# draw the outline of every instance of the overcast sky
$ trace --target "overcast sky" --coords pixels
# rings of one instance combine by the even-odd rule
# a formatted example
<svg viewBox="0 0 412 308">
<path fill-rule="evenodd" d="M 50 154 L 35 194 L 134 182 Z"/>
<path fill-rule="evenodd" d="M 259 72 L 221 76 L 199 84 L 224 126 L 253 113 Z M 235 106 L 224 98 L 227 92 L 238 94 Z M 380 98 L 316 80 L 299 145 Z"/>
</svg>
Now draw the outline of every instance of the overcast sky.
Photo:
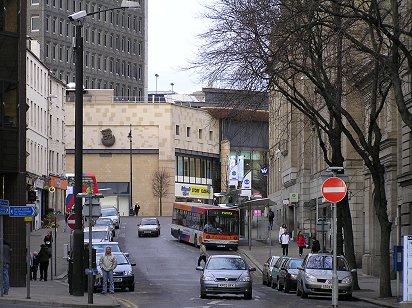
<svg viewBox="0 0 412 308">
<path fill-rule="evenodd" d="M 205 31 L 205 20 L 199 17 L 202 11 L 201 0 L 150 0 L 148 3 L 148 64 L 148 91 L 156 91 L 156 79 L 155 74 L 158 74 L 157 81 L 157 91 L 168 91 L 172 89 L 171 83 L 174 83 L 173 90 L 180 94 L 189 94 L 195 91 L 201 90 L 204 85 L 199 83 L 198 79 L 193 72 L 183 71 L 180 68 L 188 65 L 189 61 L 195 59 L 196 51 L 199 41 L 196 37 L 196 35 Z"/>
</svg>

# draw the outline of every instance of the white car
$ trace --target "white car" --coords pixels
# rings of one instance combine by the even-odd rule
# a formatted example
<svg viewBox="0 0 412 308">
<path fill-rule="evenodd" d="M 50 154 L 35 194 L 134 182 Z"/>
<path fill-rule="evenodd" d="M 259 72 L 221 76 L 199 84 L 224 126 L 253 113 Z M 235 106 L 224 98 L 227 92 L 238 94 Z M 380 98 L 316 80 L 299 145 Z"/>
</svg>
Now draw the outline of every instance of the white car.
<svg viewBox="0 0 412 308">
<path fill-rule="evenodd" d="M 116 229 L 119 229 L 120 223 L 120 217 L 119 213 L 115 207 L 109 207 L 105 208 L 102 208 L 101 211 L 101 217 L 106 217 L 111 218 Z"/>
<path fill-rule="evenodd" d="M 160 234 L 160 223 L 158 219 L 156 218 L 143 218 L 138 226 L 138 237 L 145 236 L 151 236 L 149 235 L 159 236 Z"/>
<path fill-rule="evenodd" d="M 105 226 L 100 226 L 98 227 L 92 227 L 92 243 L 107 242 L 113 241 L 112 240 L 112 233 L 109 227 Z M 89 228 L 85 227 L 83 231 L 84 233 L 84 242 L 87 243 L 89 242 Z"/>
</svg>

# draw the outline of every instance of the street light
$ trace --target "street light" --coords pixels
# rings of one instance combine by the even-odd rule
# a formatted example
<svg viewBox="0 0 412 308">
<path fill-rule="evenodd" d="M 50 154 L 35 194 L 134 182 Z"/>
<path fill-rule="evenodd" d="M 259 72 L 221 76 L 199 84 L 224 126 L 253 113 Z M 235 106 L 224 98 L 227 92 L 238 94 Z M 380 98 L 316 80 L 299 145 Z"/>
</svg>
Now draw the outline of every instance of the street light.
<svg viewBox="0 0 412 308">
<path fill-rule="evenodd" d="M 172 87 L 171 91 L 173 92 L 174 83 L 172 83 L 174 82 L 170 83 L 171 87 Z"/>
<path fill-rule="evenodd" d="M 133 209 L 132 201 L 133 191 L 133 170 L 132 153 L 132 136 L 131 123 L 130 126 L 130 130 L 128 136 L 128 137 L 130 144 L 130 195 L 129 212 L 132 208 Z"/>
<path fill-rule="evenodd" d="M 90 13 L 87 13 L 85 10 L 74 13 L 68 16 L 70 21 L 77 21 L 76 27 L 75 44 L 76 57 L 75 60 L 75 74 L 76 78 L 75 89 L 75 182 L 74 191 L 75 195 L 82 192 L 83 155 L 83 38 L 81 34 L 82 26 L 81 22 L 85 17 L 108 11 L 130 8 L 140 8 L 139 2 L 123 0 L 120 7 L 111 8 Z M 72 282 L 73 288 L 73 295 L 78 296 L 84 296 L 83 279 L 83 241 L 84 237 L 82 227 L 82 200 L 79 198 L 75 198 L 75 229 L 73 233 L 73 278 Z"/>
<path fill-rule="evenodd" d="M 156 85 L 155 92 L 157 95 L 157 83 L 159 75 L 159 74 L 156 73 L 155 75 L 156 79 Z"/>
</svg>

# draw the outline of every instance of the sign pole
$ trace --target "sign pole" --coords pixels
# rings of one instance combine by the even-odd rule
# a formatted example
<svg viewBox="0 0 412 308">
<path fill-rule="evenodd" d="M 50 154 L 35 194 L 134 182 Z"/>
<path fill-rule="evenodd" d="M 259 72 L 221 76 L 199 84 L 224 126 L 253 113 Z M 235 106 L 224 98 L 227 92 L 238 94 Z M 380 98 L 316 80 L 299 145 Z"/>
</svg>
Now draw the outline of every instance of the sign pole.
<svg viewBox="0 0 412 308">
<path fill-rule="evenodd" d="M 3 287 L 3 257 L 2 257 L 4 253 L 3 251 L 4 249 L 4 242 L 3 223 L 3 215 L 0 215 L 0 294 L 2 298 L 4 296 Z"/>
<path fill-rule="evenodd" d="M 333 215 L 333 259 L 332 266 L 333 264 L 332 283 L 333 284 L 332 291 L 332 307 L 337 307 L 338 305 L 338 287 L 337 266 L 337 203 L 332 203 Z"/>
<path fill-rule="evenodd" d="M 27 266 L 26 271 L 26 284 L 27 288 L 26 293 L 26 299 L 30 299 L 30 275 L 31 277 L 30 264 L 31 259 L 30 250 L 30 227 L 31 221 L 26 221 L 26 262 Z"/>
<path fill-rule="evenodd" d="M 92 212 L 92 197 L 90 197 L 89 200 L 89 263 L 88 284 L 88 304 L 93 304 L 93 256 L 92 237 L 92 217 L 93 219 Z"/>
</svg>

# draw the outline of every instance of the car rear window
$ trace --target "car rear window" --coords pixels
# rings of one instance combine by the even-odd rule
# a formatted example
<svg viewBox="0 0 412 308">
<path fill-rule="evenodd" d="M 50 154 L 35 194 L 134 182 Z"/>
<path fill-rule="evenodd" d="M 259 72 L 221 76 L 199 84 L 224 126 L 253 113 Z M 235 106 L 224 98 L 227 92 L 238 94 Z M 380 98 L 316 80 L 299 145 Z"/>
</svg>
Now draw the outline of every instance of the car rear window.
<svg viewBox="0 0 412 308">
<path fill-rule="evenodd" d="M 303 261 L 304 260 L 290 260 L 288 266 L 291 269 L 297 269 L 297 267 L 301 265 Z"/>
<path fill-rule="evenodd" d="M 206 269 L 213 270 L 244 270 L 246 269 L 246 265 L 243 259 L 237 258 L 210 258 L 208 262 L 206 268 Z"/>
<path fill-rule="evenodd" d="M 112 252 L 119 252 L 121 251 L 119 246 L 116 244 L 110 244 L 106 243 L 104 244 L 93 244 L 92 246 L 95 250 L 96 248 L 96 253 L 105 252 L 106 247 L 110 247 Z"/>
<path fill-rule="evenodd" d="M 310 256 L 307 262 L 306 267 L 308 269 L 319 269 L 332 270 L 333 258 L 332 256 Z M 337 270 L 344 271 L 348 270 L 348 268 L 345 261 L 342 257 L 337 257 Z"/>
<path fill-rule="evenodd" d="M 116 209 L 103 209 L 101 210 L 102 216 L 117 216 L 118 214 Z"/>
</svg>

